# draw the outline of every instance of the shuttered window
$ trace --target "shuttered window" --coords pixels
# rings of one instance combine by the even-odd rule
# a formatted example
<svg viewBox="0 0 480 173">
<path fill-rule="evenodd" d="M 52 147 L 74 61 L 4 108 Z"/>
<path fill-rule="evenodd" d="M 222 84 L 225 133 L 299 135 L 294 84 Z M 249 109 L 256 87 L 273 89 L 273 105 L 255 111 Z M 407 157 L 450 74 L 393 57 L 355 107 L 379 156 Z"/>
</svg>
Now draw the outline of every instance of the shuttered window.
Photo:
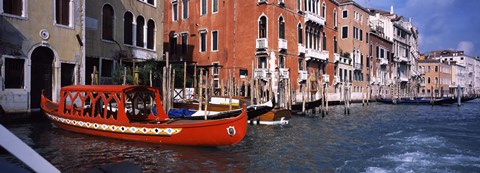
<svg viewBox="0 0 480 173">
<path fill-rule="evenodd" d="M 23 88 L 24 86 L 24 64 L 25 60 L 23 59 L 19 59 L 5 58 L 5 88 L 9 89 L 18 88 Z"/>
<path fill-rule="evenodd" d="M 23 16 L 23 0 L 3 0 L 3 12 L 9 14 L 20 16 Z"/>
<path fill-rule="evenodd" d="M 69 26 L 70 24 L 70 0 L 56 0 L 55 5 L 56 23 L 59 24 Z"/>
</svg>

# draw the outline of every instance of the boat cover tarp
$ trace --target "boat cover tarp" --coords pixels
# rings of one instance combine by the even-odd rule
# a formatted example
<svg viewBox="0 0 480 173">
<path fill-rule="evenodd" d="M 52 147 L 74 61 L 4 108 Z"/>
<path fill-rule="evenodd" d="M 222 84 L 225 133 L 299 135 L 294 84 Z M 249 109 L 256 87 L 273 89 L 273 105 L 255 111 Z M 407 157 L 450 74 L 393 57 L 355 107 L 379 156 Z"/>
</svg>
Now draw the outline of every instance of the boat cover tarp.
<svg viewBox="0 0 480 173">
<path fill-rule="evenodd" d="M 193 110 L 190 110 L 186 108 L 180 108 L 176 109 L 172 109 L 168 111 L 168 116 L 171 117 L 189 117 L 197 111 Z"/>
</svg>

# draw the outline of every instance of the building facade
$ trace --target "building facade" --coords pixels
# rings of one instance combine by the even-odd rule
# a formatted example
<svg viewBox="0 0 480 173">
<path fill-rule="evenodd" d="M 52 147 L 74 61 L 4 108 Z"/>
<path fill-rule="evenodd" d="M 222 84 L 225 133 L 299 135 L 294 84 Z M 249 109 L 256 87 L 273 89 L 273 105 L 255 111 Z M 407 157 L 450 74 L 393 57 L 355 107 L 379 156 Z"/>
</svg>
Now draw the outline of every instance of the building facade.
<svg viewBox="0 0 480 173">
<path fill-rule="evenodd" d="M 420 91 L 419 96 L 428 97 L 442 97 L 453 96 L 454 92 L 450 93 L 450 86 L 452 82 L 452 69 L 450 64 L 446 62 L 439 60 L 429 59 L 425 59 L 427 60 L 422 60 L 418 61 L 419 68 L 422 69 L 422 74 L 424 68 L 425 72 L 421 75 L 422 83 L 420 83 Z"/>
<path fill-rule="evenodd" d="M 429 59 L 434 59 L 441 60 L 445 62 L 455 62 L 456 64 L 465 68 L 465 76 L 464 74 L 465 82 L 465 93 L 469 95 L 474 95 L 480 93 L 480 62 L 477 58 L 464 54 L 464 51 L 441 50 L 435 50 L 428 52 L 425 56 Z"/>
<path fill-rule="evenodd" d="M 273 93 L 278 96 L 286 86 L 288 78 L 293 90 L 301 91 L 306 82 L 307 78 L 312 77 L 332 85 L 334 69 L 335 52 L 339 50 L 334 48 L 336 44 L 337 5 L 336 1 L 329 0 L 315 1 L 311 0 L 285 1 L 280 0 L 272 1 L 249 1 L 241 2 L 237 0 L 230 0 L 221 2 L 216 0 L 202 0 L 198 1 L 165 1 L 165 36 L 169 40 L 165 47 L 165 52 L 169 52 L 174 60 L 195 62 L 199 66 L 205 66 L 214 65 L 210 72 L 214 82 L 214 87 L 224 86 L 216 83 L 223 81 L 234 80 L 235 86 L 245 86 L 253 78 L 264 86 L 272 86 Z M 228 72 L 232 71 L 231 78 Z M 333 74 L 323 76 L 329 73 Z"/>
<path fill-rule="evenodd" d="M 391 82 L 392 78 L 393 65 L 392 60 L 392 49 L 393 43 L 385 37 L 381 28 L 377 26 L 369 35 L 369 52 L 372 54 L 371 69 L 370 75 L 372 76 L 371 84 L 372 88 L 372 95 L 378 98 L 386 98 L 392 96 L 391 90 L 392 84 Z"/>
<path fill-rule="evenodd" d="M 41 91 L 44 90 L 46 96 L 54 100 L 58 100 L 61 86 L 83 83 L 85 42 L 83 17 L 85 10 L 85 0 L 61 0 L 45 1 L 23 0 L 14 1 L 2 0 L 0 3 L 0 53 L 1 79 L 0 104 L 6 112 L 25 112 L 33 110 L 39 110 L 40 106 L 40 99 Z"/>
<path fill-rule="evenodd" d="M 86 38 L 85 45 L 86 49 L 85 56 L 85 61 L 86 67 L 85 74 L 85 84 L 91 84 L 94 67 L 98 70 L 99 84 L 112 84 L 113 72 L 121 66 L 132 66 L 136 63 L 150 59 L 161 60 L 163 59 L 163 1 L 157 0 L 140 0 L 136 1 L 124 0 L 86 0 L 85 28 Z"/>
<path fill-rule="evenodd" d="M 339 21 L 339 41 L 340 53 L 345 56 L 348 55 L 350 59 L 351 57 L 353 70 L 346 71 L 350 77 L 351 76 L 352 80 L 347 81 L 352 84 L 352 99 L 361 99 L 365 97 L 365 93 L 369 91 L 369 77 L 370 67 L 368 66 L 370 59 L 368 55 L 369 48 L 367 42 L 368 41 L 367 36 L 370 30 L 369 21 L 370 12 L 352 0 L 339 0 L 339 7 L 338 11 L 340 12 Z"/>
</svg>

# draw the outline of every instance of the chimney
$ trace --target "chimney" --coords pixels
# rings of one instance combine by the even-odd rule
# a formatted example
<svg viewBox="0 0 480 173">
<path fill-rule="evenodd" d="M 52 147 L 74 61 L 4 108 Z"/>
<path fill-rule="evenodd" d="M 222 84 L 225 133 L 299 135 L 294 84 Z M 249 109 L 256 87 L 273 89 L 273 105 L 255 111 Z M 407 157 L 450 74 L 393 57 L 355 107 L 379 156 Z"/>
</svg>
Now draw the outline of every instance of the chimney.
<svg viewBox="0 0 480 173">
<path fill-rule="evenodd" d="M 394 9 L 392 4 L 390 7 L 390 14 L 394 14 Z"/>
</svg>

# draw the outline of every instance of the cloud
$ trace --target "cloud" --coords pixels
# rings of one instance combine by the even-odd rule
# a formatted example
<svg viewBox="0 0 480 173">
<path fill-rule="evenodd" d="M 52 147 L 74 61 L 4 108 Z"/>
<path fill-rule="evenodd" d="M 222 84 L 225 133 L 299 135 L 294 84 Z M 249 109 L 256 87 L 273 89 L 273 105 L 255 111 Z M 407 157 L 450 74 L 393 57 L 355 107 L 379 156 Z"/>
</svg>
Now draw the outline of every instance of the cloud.
<svg viewBox="0 0 480 173">
<path fill-rule="evenodd" d="M 470 55 L 475 52 L 475 48 L 473 43 L 469 41 L 462 41 L 458 43 L 458 44 L 457 50 L 462 50 L 466 53 L 464 54 Z"/>
</svg>

